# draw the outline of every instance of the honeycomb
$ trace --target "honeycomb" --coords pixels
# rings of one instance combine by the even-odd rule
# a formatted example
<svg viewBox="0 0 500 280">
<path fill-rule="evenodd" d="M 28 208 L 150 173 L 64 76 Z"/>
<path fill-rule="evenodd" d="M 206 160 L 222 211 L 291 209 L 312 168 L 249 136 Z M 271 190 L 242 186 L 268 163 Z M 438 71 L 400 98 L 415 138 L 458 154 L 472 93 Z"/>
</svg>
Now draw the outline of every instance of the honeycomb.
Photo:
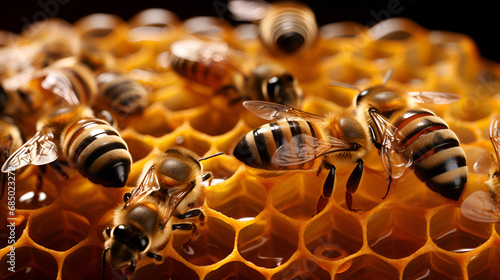
<svg viewBox="0 0 500 280">
<path fill-rule="evenodd" d="M 380 82 L 389 68 L 394 71 L 388 83 L 414 91 L 440 91 L 460 94 L 463 98 L 451 105 L 424 105 L 446 120 L 458 136 L 466 153 L 470 173 L 463 198 L 478 190 L 486 190 L 484 175 L 474 173 L 472 166 L 483 153 L 493 151 L 488 135 L 490 116 L 499 112 L 500 104 L 495 95 L 500 89 L 500 65 L 482 59 L 474 42 L 464 34 L 427 30 L 406 18 L 387 19 L 370 28 L 353 22 L 338 22 L 319 27 L 319 39 L 304 55 L 288 58 L 273 56 L 263 49 L 253 24 L 231 25 L 219 18 L 197 17 L 182 21 L 167 10 L 153 9 L 140 12 L 127 21 L 112 14 L 92 14 L 72 24 L 84 42 L 112 54 L 116 68 L 127 71 L 148 89 L 150 105 L 139 115 L 115 115 L 122 136 L 128 144 L 134 162 L 126 187 L 120 189 L 106 188 L 92 183 L 76 172 L 64 180 L 50 167 L 42 177 L 42 191 L 35 196 L 39 167 L 31 166 L 15 176 L 15 221 L 8 214 L 7 194 L 1 200 L 0 255 L 0 273 L 4 279 L 100 279 L 102 270 L 103 230 L 112 224 L 113 210 L 135 186 L 144 164 L 155 155 L 173 146 L 183 146 L 202 156 L 221 151 L 226 154 L 203 162 L 204 169 L 214 174 L 212 185 L 206 185 L 196 205 L 202 208 L 208 218 L 194 239 L 182 232 L 175 233 L 162 253 L 165 262 L 157 266 L 149 259 L 140 260 L 132 279 L 339 279 L 500 279 L 500 228 L 499 224 L 479 223 L 461 216 L 460 204 L 431 191 L 410 170 L 395 182 L 386 198 L 387 178 L 375 148 L 365 160 L 365 171 L 352 206 L 362 211 L 348 212 L 344 198 L 346 181 L 353 166 L 338 166 L 334 192 L 326 208 L 316 216 L 316 205 L 326 175 L 307 170 L 274 173 L 246 167 L 232 156 L 232 150 L 242 136 L 265 122 L 245 110 L 240 104 L 230 105 L 222 97 L 212 95 L 210 90 L 194 85 L 173 72 L 168 62 L 168 44 L 187 36 L 218 37 L 252 57 L 265 56 L 283 65 L 297 77 L 304 93 L 303 110 L 320 115 L 350 107 L 357 91 L 329 85 L 331 80 L 364 88 Z M 120 270 L 112 270 L 106 264 L 104 279 L 121 279 L 126 275 Z M 11 246 L 15 246 L 15 273 L 9 269 Z M 5 47 L 16 34 L 2 32 L 2 43 Z M 29 121 L 23 126 L 27 135 L 33 134 Z M 7 227 L 13 220 L 16 227 Z"/>
</svg>

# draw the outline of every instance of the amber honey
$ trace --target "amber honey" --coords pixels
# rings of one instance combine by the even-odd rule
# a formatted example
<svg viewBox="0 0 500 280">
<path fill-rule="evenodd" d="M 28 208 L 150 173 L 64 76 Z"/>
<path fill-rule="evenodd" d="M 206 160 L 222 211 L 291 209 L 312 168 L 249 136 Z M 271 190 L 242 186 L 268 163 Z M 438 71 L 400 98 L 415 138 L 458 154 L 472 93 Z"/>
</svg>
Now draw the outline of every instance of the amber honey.
<svg viewBox="0 0 500 280">
<path fill-rule="evenodd" d="M 232 150 L 243 135 L 265 122 L 245 111 L 241 105 L 229 105 L 227 100 L 195 85 L 175 74 L 165 61 L 169 44 L 189 34 L 220 37 L 250 55 L 266 55 L 251 28 L 235 27 L 213 18 L 196 18 L 182 22 L 166 10 L 140 12 L 130 22 L 113 15 L 91 15 L 76 22 L 74 28 L 88 44 L 112 53 L 117 68 L 128 71 L 150 91 L 150 104 L 141 115 L 116 116 L 122 136 L 129 146 L 134 163 L 126 187 L 122 189 L 111 189 L 93 184 L 74 171 L 66 180 L 49 168 L 42 176 L 42 190 L 38 193 L 35 187 L 40 169 L 32 165 L 16 176 L 16 227 L 12 234 L 4 225 L 0 226 L 0 273 L 4 279 L 100 279 L 102 270 L 103 230 L 111 224 L 114 208 L 123 200 L 123 194 L 135 187 L 143 165 L 153 156 L 172 146 L 183 146 L 203 156 L 223 150 L 225 155 L 203 162 L 204 168 L 214 174 L 213 184 L 205 188 L 196 205 L 202 207 L 207 217 L 195 237 L 183 232 L 173 234 L 168 245 L 162 252 L 164 263 L 155 266 L 150 259 L 141 260 L 132 279 L 340 279 L 500 279 L 499 226 L 471 221 L 460 215 L 460 202 L 451 201 L 431 191 L 409 170 L 393 184 L 387 198 L 382 199 L 387 189 L 387 176 L 375 150 L 365 159 L 365 171 L 352 206 L 360 212 L 348 211 L 344 199 L 346 181 L 354 166 L 338 166 L 333 197 L 324 210 L 316 216 L 316 202 L 321 193 L 324 178 L 313 170 L 272 173 L 246 167 L 232 156 Z M 482 60 L 473 41 L 465 35 L 447 32 L 426 30 L 408 19 L 392 19 L 380 23 L 398 32 L 374 35 L 372 29 L 352 23 L 342 22 L 320 28 L 320 37 L 314 48 L 302 56 L 281 61 L 297 78 L 305 96 L 302 109 L 317 115 L 350 107 L 357 91 L 328 85 L 330 81 L 337 81 L 363 88 L 380 82 L 388 69 L 394 70 L 389 83 L 413 90 L 441 91 L 459 93 L 463 98 L 448 107 L 437 105 L 427 106 L 446 121 L 458 136 L 466 153 L 470 172 L 463 197 L 479 189 L 485 190 L 484 178 L 474 173 L 471 166 L 483 151 L 492 151 L 487 129 L 491 116 L 499 112 L 500 105 L 493 95 L 499 91 L 500 65 Z M 4 236 L 15 235 L 15 273 L 8 270 L 10 246 Z M 122 279 L 124 272 L 106 267 L 104 279 Z M 1 202 L 1 219 L 7 225 L 7 196 Z M 32 132 L 33 119 L 25 124 L 27 133 Z"/>
</svg>

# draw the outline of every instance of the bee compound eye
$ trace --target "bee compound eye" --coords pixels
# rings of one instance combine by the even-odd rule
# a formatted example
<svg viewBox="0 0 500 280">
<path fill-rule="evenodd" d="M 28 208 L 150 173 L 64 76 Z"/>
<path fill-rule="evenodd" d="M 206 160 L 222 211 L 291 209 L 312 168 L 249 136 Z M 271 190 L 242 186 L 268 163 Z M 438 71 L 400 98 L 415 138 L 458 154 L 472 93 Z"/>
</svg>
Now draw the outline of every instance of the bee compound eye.
<svg viewBox="0 0 500 280">
<path fill-rule="evenodd" d="M 143 251 L 148 247 L 149 241 L 148 237 L 143 235 L 141 236 L 137 236 L 137 237 L 132 239 L 132 245 L 137 249 L 142 252 Z"/>
<path fill-rule="evenodd" d="M 126 238 L 127 236 L 128 228 L 127 226 L 122 224 L 123 225 L 118 225 L 118 226 L 114 228 L 113 232 L 113 236 L 116 238 Z"/>
<path fill-rule="evenodd" d="M 278 77 L 276 76 L 274 76 L 268 79 L 267 88 L 267 92 L 269 99 L 270 100 L 274 100 L 275 98 L 278 94 L 281 86 L 281 82 L 280 82 Z"/>
</svg>

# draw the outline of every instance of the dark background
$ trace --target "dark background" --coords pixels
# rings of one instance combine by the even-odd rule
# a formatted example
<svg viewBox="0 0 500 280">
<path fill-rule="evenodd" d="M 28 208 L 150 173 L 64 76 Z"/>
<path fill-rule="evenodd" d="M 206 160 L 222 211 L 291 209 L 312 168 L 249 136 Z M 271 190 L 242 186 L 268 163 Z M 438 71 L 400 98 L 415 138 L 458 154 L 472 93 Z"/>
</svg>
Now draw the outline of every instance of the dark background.
<svg viewBox="0 0 500 280">
<path fill-rule="evenodd" d="M 302 1 L 310 6 L 315 11 L 319 25 L 334 22 L 350 20 L 367 25 L 375 23 L 387 17 L 390 6 L 397 7 L 398 13 L 388 14 L 392 17 L 406 17 L 412 19 L 425 28 L 433 30 L 444 30 L 464 33 L 472 37 L 478 45 L 481 55 L 493 61 L 500 62 L 500 9 L 495 5 L 495 1 L 476 1 L 468 0 L 464 1 L 416 0 L 353 0 L 347 1 Z M 225 8 L 226 0 L 145 1 L 113 1 L 99 0 L 38 0 L 33 1 L 9 0 L 3 0 L 0 9 L 0 29 L 5 29 L 18 33 L 26 27 L 27 23 L 53 15 L 64 19 L 72 23 L 85 15 L 98 12 L 117 14 L 126 20 L 143 9 L 156 7 L 164 8 L 175 12 L 182 20 L 196 15 L 218 16 L 230 20 L 229 12 Z"/>
</svg>

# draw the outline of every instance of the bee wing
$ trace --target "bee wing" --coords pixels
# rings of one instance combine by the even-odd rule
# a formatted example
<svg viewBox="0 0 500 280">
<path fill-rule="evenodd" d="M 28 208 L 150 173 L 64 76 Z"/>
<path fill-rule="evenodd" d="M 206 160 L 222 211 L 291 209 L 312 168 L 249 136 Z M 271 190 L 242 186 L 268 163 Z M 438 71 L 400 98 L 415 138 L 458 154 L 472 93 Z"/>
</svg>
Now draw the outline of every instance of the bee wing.
<svg viewBox="0 0 500 280">
<path fill-rule="evenodd" d="M 352 145 L 339 139 L 331 137 L 328 137 L 328 141 L 322 141 L 310 135 L 304 134 L 299 134 L 292 137 L 291 141 L 286 141 L 276 150 L 271 159 L 272 163 L 279 166 L 290 166 L 305 163 L 313 160 L 328 153 L 338 151 L 352 149 Z"/>
<path fill-rule="evenodd" d="M 500 116 L 498 115 L 494 115 L 496 116 L 493 116 L 490 122 L 489 131 L 489 136 L 496 155 L 497 162 L 500 158 Z M 498 161 L 497 164 L 498 166 Z"/>
<path fill-rule="evenodd" d="M 41 84 L 42 88 L 43 88 L 52 92 L 64 100 L 67 104 L 72 106 L 75 105 L 79 105 L 80 103 L 76 93 L 75 92 L 72 84 L 70 80 L 66 75 L 59 71 L 55 70 L 48 70 L 44 79 Z"/>
<path fill-rule="evenodd" d="M 287 118 L 301 118 L 306 120 L 317 121 L 324 121 L 325 117 L 306 112 L 284 105 L 276 103 L 256 100 L 252 100 L 250 101 L 244 101 L 243 104 L 244 107 L 255 115 L 267 120 L 277 120 Z"/>
<path fill-rule="evenodd" d="M 141 201 L 148 196 L 153 192 L 160 189 L 159 182 L 153 165 L 146 173 L 144 177 L 138 186 L 131 192 L 131 196 L 126 203 L 125 206 L 126 207 L 132 204 L 137 203 Z"/>
<path fill-rule="evenodd" d="M 189 184 L 177 187 L 171 188 L 168 190 L 168 194 L 165 201 L 165 207 L 160 208 L 159 213 L 159 218 L 162 224 L 166 224 L 172 215 L 179 204 L 190 192 L 194 187 L 193 183 L 189 183 Z"/>
<path fill-rule="evenodd" d="M 45 128 L 36 133 L 33 137 L 24 144 L 9 157 L 2 166 L 2 172 L 7 172 L 16 170 L 31 164 L 38 165 L 42 165 L 50 163 L 56 160 L 58 156 L 58 150 L 56 144 L 52 141 L 54 137 L 52 133 L 48 132 Z"/>
<path fill-rule="evenodd" d="M 442 104 L 448 104 L 453 103 L 459 100 L 462 97 L 458 94 L 441 92 L 427 91 L 420 91 L 418 92 L 408 92 L 408 94 L 412 97 L 419 103 Z"/>
<path fill-rule="evenodd" d="M 463 202 L 461 206 L 461 211 L 462 215 L 472 220 L 479 222 L 484 222 L 488 223 L 495 222 L 500 222 L 500 210 L 498 206 L 495 202 L 491 197 L 489 193 L 484 191 L 476 191 L 466 198 Z"/>
<path fill-rule="evenodd" d="M 474 173 L 479 175 L 483 175 L 488 174 L 488 173 L 496 164 L 491 153 L 486 150 L 483 150 L 478 157 L 473 166 Z"/>
<path fill-rule="evenodd" d="M 383 166 L 385 170 L 392 178 L 397 179 L 401 177 L 407 167 L 411 165 L 411 161 L 403 156 L 400 149 L 399 149 L 402 136 L 395 126 L 394 126 L 385 118 L 381 115 L 371 110 L 369 113 L 376 126 L 376 129 L 379 131 L 382 138 L 381 149 L 381 158 Z"/>
<path fill-rule="evenodd" d="M 17 89 L 33 80 L 34 80 L 43 76 L 45 72 L 44 70 L 38 70 L 36 69 L 32 66 L 27 66 L 24 70 L 20 72 L 15 75 L 4 80 L 2 84 L 5 90 L 10 91 L 16 91 Z"/>
<path fill-rule="evenodd" d="M 240 21 L 256 21 L 261 19 L 264 17 L 271 6 L 271 4 L 265 1 L 259 0 L 250 0 L 252 1 L 244 0 L 230 0 L 227 6 L 228 10 L 231 12 L 233 20 Z"/>
</svg>

